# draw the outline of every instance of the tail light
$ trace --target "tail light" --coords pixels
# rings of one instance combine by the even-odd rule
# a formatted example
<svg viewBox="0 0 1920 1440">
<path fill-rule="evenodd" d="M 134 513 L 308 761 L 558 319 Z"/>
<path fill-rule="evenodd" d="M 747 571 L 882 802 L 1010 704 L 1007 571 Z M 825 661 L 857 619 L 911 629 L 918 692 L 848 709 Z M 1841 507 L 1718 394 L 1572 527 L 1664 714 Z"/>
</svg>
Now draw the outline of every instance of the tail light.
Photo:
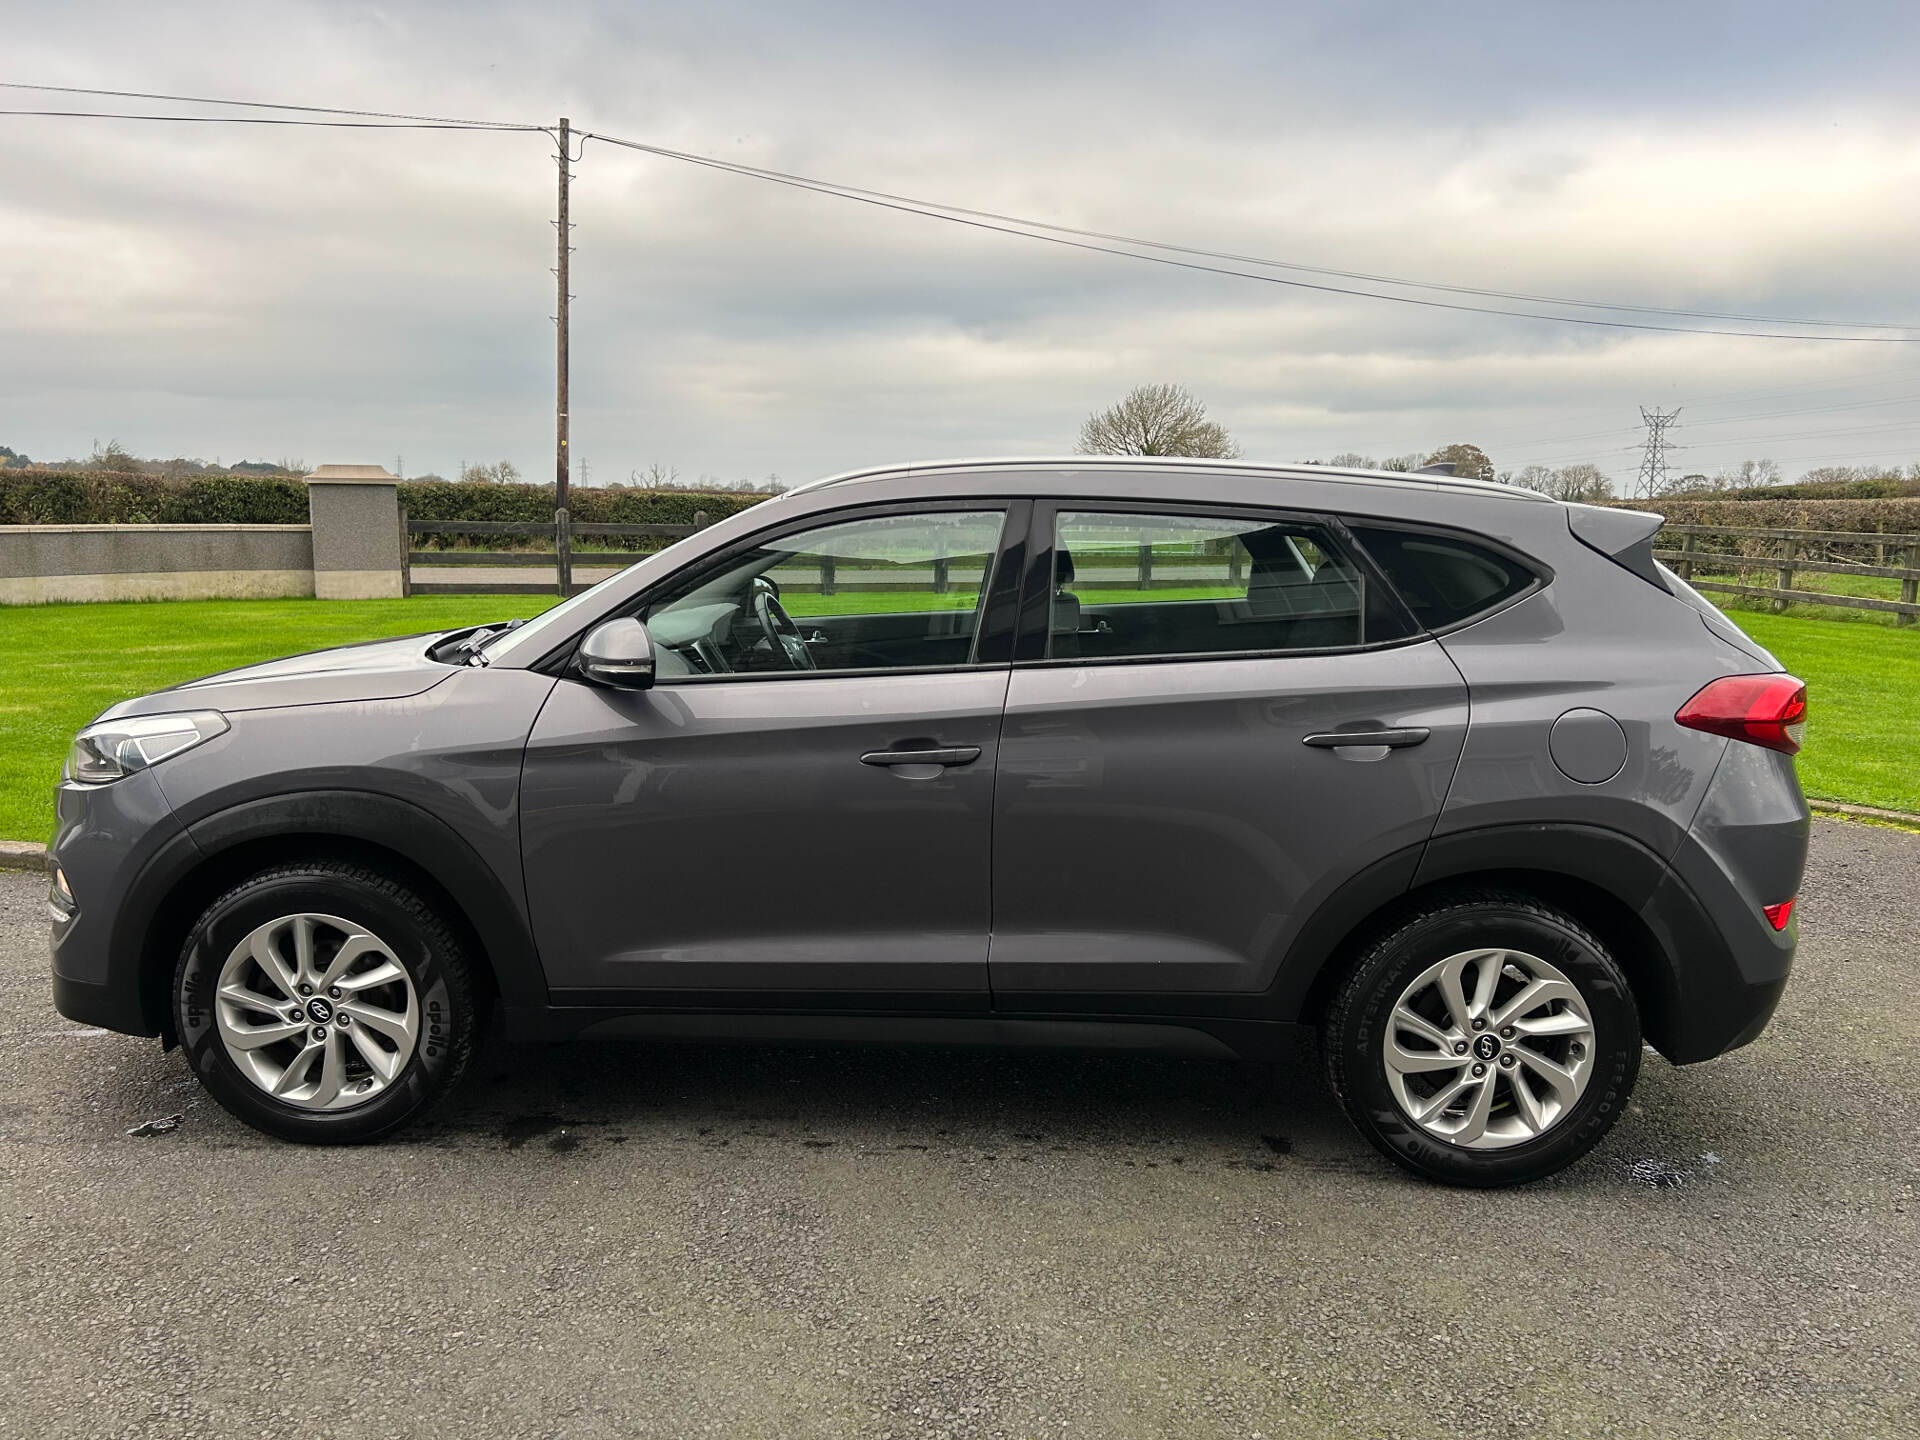
<svg viewBox="0 0 1920 1440">
<path fill-rule="evenodd" d="M 1777 673 L 1761 675 L 1732 675 L 1712 681 L 1686 702 L 1674 716 L 1682 726 L 1755 744 L 1791 755 L 1800 750 L 1808 701 L 1804 683 L 1789 674 Z"/>
<path fill-rule="evenodd" d="M 1779 903 L 1763 906 L 1763 913 L 1774 931 L 1783 931 L 1790 922 L 1797 902 L 1797 897 Z"/>
</svg>

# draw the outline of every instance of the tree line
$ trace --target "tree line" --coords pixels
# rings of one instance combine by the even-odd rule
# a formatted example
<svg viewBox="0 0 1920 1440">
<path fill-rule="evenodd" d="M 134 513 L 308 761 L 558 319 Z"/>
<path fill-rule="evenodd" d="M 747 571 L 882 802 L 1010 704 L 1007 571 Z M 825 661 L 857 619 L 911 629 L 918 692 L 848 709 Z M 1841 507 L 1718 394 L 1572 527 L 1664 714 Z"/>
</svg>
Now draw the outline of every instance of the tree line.
<svg viewBox="0 0 1920 1440">
<path fill-rule="evenodd" d="M 1183 387 L 1169 383 L 1138 386 L 1113 407 L 1090 415 L 1082 425 L 1077 446 L 1078 453 L 1228 459 L 1239 458 L 1244 450 L 1222 425 L 1208 418 L 1205 405 Z M 1351 451 L 1301 463 L 1401 472 L 1446 465 L 1454 475 L 1527 488 L 1567 502 L 1598 503 L 1617 498 L 1614 482 L 1599 466 L 1585 461 L 1556 468 L 1537 464 L 1501 472 L 1480 446 L 1461 442 L 1382 458 Z M 1875 499 L 1920 493 L 1920 462 L 1907 466 L 1821 466 L 1809 470 L 1791 486 L 1792 492 Z M 1670 476 L 1651 498 L 1705 497 L 1720 494 L 1760 495 L 1785 488 L 1777 462 L 1750 458 L 1711 473 L 1695 472 Z"/>
</svg>

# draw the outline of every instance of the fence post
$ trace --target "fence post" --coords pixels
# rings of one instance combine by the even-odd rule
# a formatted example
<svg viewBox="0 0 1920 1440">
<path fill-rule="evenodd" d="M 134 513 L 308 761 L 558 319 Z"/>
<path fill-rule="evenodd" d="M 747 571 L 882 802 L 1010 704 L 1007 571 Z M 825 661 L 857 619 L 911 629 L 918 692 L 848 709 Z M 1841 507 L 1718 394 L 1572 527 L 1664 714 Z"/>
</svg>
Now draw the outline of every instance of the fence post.
<svg viewBox="0 0 1920 1440">
<path fill-rule="evenodd" d="M 555 509 L 554 526 L 556 553 L 556 578 L 558 593 L 563 599 L 571 593 L 572 577 L 570 519 L 569 511 L 565 506 Z"/>
<path fill-rule="evenodd" d="M 405 598 L 411 596 L 411 539 L 408 529 L 408 512 L 403 500 L 398 507 L 399 534 L 401 553 L 401 597 Z"/>
<path fill-rule="evenodd" d="M 1693 562 L 1690 558 L 1696 547 L 1697 536 L 1691 528 L 1683 534 L 1681 547 L 1682 555 L 1678 562 L 1678 572 L 1683 580 L 1692 581 Z"/>
<path fill-rule="evenodd" d="M 949 591 L 949 557 L 945 552 L 943 543 L 941 551 L 933 558 L 933 593 L 944 594 Z"/>
<path fill-rule="evenodd" d="M 1799 548 L 1799 541 L 1784 538 L 1782 558 L 1778 566 L 1777 588 L 1781 595 L 1772 601 L 1772 607 L 1776 613 L 1784 612 L 1789 604 L 1788 596 L 1791 592 L 1794 572 L 1793 562 Z"/>
<path fill-rule="evenodd" d="M 821 582 L 821 594 L 826 595 L 836 594 L 836 567 L 834 557 L 823 554 L 820 560 Z"/>
<path fill-rule="evenodd" d="M 1243 564 L 1246 552 L 1243 545 L 1236 538 L 1228 540 L 1228 584 L 1236 587 L 1242 582 Z"/>
<path fill-rule="evenodd" d="M 692 519 L 692 524 L 695 531 L 706 528 L 711 522 L 708 512 L 704 510 L 695 510 Z"/>
<path fill-rule="evenodd" d="M 1137 575 L 1138 589 L 1149 589 L 1152 583 L 1153 551 L 1151 543 L 1143 543 L 1138 546 Z"/>
<path fill-rule="evenodd" d="M 1913 545 L 1904 550 L 1904 564 L 1910 573 L 1901 580 L 1901 601 L 1910 604 L 1920 602 L 1920 578 L 1910 572 L 1920 568 L 1920 545 Z M 1896 625 L 1902 627 L 1912 627 L 1919 618 L 1911 613 L 1897 613 Z"/>
</svg>

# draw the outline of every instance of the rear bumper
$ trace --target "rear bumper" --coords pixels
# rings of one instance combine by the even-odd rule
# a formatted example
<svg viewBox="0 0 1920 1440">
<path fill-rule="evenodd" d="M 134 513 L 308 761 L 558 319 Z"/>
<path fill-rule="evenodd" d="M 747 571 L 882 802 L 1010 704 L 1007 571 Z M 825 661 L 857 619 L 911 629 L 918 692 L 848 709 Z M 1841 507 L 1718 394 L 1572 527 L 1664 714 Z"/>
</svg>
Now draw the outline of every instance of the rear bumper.
<svg viewBox="0 0 1920 1440">
<path fill-rule="evenodd" d="M 1798 940 L 1797 919 L 1778 932 L 1764 917 L 1763 908 L 1798 895 L 1810 836 L 1810 818 L 1789 757 L 1738 742 L 1730 744 L 1691 828 L 1643 913 L 1671 955 L 1676 988 L 1669 1036 L 1659 1047 L 1675 1064 L 1704 1060 L 1751 1042 L 1762 1032 L 1786 988 Z"/>
</svg>

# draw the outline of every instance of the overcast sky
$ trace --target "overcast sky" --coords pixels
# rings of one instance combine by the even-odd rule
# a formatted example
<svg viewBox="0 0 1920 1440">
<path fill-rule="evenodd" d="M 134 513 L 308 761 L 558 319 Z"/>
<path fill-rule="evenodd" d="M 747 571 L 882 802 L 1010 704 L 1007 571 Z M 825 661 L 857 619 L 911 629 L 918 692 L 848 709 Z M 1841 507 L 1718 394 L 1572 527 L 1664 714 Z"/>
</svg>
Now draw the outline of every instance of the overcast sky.
<svg viewBox="0 0 1920 1440">
<path fill-rule="evenodd" d="M 219 96 L 577 126 L 871 188 L 1276 259 L 1462 285 L 1649 305 L 1920 326 L 1920 88 L 1912 83 L 1920 10 L 1915 4 L 1004 4 L 400 5 L 4 3 L 2 80 Z M 1920 345 L 1795 342 L 1583 328 L 1318 294 L 1006 238 L 588 143 L 575 178 L 573 410 L 575 479 L 606 484 L 657 461 L 692 477 L 808 476 L 909 457 L 1067 452 L 1086 413 L 1144 381 L 1186 383 L 1257 459 L 1281 461 L 1478 442 L 1502 469 L 1590 460 L 1630 480 L 1642 405 L 1681 406 L 1686 471 L 1768 455 L 1792 477 L 1813 464 L 1920 460 Z M 409 475 L 508 457 L 530 478 L 552 477 L 554 165 L 546 136 L 0 118 L 0 444 L 55 459 L 113 437 L 139 455 L 402 463 Z M 110 108 L 110 102 L 0 90 L 0 108 Z"/>
</svg>

